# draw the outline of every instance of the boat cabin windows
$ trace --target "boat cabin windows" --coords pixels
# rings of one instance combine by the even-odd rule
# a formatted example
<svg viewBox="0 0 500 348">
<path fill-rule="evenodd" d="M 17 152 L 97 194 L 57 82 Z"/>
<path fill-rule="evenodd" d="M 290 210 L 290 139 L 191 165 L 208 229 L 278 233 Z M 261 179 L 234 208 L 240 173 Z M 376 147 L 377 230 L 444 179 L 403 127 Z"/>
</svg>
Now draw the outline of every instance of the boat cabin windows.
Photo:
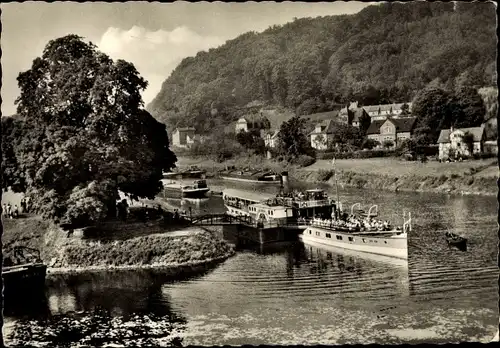
<svg viewBox="0 0 500 348">
<path fill-rule="evenodd" d="M 354 240 L 354 238 L 352 237 L 348 237 L 348 240 L 351 242 L 355 241 Z"/>
<path fill-rule="evenodd" d="M 338 240 L 342 240 L 343 239 L 342 236 L 336 235 L 336 239 Z"/>
<path fill-rule="evenodd" d="M 317 231 L 316 234 L 316 236 L 320 236 L 320 232 Z"/>
<path fill-rule="evenodd" d="M 362 239 L 363 243 L 366 243 L 366 240 L 364 238 Z"/>
<path fill-rule="evenodd" d="M 330 233 L 326 233 L 326 238 L 331 238 L 331 234 Z"/>
</svg>

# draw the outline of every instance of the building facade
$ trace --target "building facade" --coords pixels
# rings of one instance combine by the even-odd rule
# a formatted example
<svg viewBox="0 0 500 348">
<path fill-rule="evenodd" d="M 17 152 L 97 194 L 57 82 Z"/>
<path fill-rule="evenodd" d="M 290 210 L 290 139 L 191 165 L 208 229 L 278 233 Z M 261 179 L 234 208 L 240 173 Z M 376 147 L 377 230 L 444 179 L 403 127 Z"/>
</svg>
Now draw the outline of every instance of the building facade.
<svg viewBox="0 0 500 348">
<path fill-rule="evenodd" d="M 399 118 L 393 118 L 389 117 L 382 120 L 373 120 L 367 131 L 367 138 L 379 142 L 381 147 L 387 142 L 393 143 L 391 147 L 396 147 L 400 143 L 406 139 L 410 139 L 412 134 L 416 119 L 415 117 Z"/>
<path fill-rule="evenodd" d="M 326 150 L 332 144 L 333 140 L 333 131 L 334 123 L 330 120 L 326 120 L 316 125 L 314 131 L 310 133 L 310 139 L 312 147 L 318 150 Z"/>
<path fill-rule="evenodd" d="M 276 131 L 266 131 L 263 136 L 264 142 L 266 147 L 270 148 L 274 148 L 277 146 L 278 142 L 278 136 L 279 130 L 274 130 Z"/>
<path fill-rule="evenodd" d="M 178 128 L 173 132 L 172 137 L 172 142 L 173 146 L 185 148 L 190 146 L 194 142 L 195 136 L 195 128 L 189 127 L 186 127 L 182 128 Z"/>
<path fill-rule="evenodd" d="M 270 128 L 270 123 L 268 119 L 261 114 L 254 114 L 245 116 L 238 119 L 235 126 L 235 132 L 238 133 L 242 131 L 248 132 L 257 131 Z"/>
<path fill-rule="evenodd" d="M 477 153 L 482 153 L 484 149 L 485 136 L 484 125 L 478 127 L 474 127 L 454 129 L 455 128 L 445 129 L 441 130 L 438 140 L 439 150 L 439 158 L 443 160 L 463 156 L 470 156 Z M 466 133 L 472 135 L 470 143 L 467 140 Z"/>
</svg>

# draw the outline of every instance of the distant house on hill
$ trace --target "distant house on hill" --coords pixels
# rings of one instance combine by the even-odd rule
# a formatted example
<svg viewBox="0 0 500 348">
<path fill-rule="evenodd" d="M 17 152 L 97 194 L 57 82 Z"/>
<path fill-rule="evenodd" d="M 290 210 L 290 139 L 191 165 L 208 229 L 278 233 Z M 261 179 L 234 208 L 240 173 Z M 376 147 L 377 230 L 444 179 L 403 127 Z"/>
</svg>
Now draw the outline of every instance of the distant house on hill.
<svg viewBox="0 0 500 348">
<path fill-rule="evenodd" d="M 262 137 L 264 140 L 265 146 L 269 148 L 274 148 L 276 147 L 278 142 L 278 138 L 279 130 L 264 130 L 266 131 L 262 131 Z"/>
<path fill-rule="evenodd" d="M 172 142 L 173 146 L 185 148 L 190 146 L 194 142 L 195 138 L 195 128 L 191 127 L 185 127 L 183 128 L 176 128 L 172 135 Z"/>
<path fill-rule="evenodd" d="M 339 118 L 343 120 L 346 123 L 350 124 L 349 119 L 350 121 L 353 117 L 354 112 L 357 108 L 358 110 L 358 102 L 356 101 L 357 102 L 352 102 L 348 105 L 342 108 L 339 113 Z"/>
<path fill-rule="evenodd" d="M 263 129 L 270 129 L 270 123 L 268 119 L 260 113 L 261 114 L 252 114 L 244 116 L 238 119 L 235 126 L 235 132 L 238 133 L 241 131 L 249 132 L 254 131 L 259 131 Z"/>
<path fill-rule="evenodd" d="M 367 131 L 367 138 L 377 141 L 382 145 L 385 141 L 389 141 L 393 143 L 393 146 L 397 146 L 397 144 L 405 139 L 411 138 L 416 119 L 415 117 L 399 118 L 395 118 L 389 117 L 383 120 L 374 120 L 370 125 Z"/>
<path fill-rule="evenodd" d="M 367 106 L 363 106 L 363 108 L 370 117 L 371 117 L 372 121 L 380 120 L 384 120 L 388 117 L 397 118 L 403 116 L 404 105 L 406 104 L 407 107 L 408 117 L 411 112 L 412 103 L 395 103 L 395 104 L 371 105 Z"/>
<path fill-rule="evenodd" d="M 457 156 L 463 155 L 464 156 L 469 156 L 476 153 L 482 153 L 484 148 L 485 138 L 485 133 L 484 124 L 479 127 L 474 127 L 454 129 L 453 127 L 441 130 L 438 140 L 439 150 L 439 159 L 447 159 L 451 157 L 451 153 L 453 153 Z M 470 143 L 467 143 L 466 134 L 471 134 L 472 138 Z"/>
<path fill-rule="evenodd" d="M 348 124 L 358 128 L 361 126 L 362 121 L 364 117 L 368 119 L 368 125 L 371 121 L 371 119 L 366 112 L 362 107 L 359 107 L 352 110 L 351 113 L 348 123 Z"/>
<path fill-rule="evenodd" d="M 316 149 L 321 150 L 326 150 L 332 142 L 333 140 L 334 122 L 331 120 L 325 120 L 320 123 L 316 125 L 315 129 L 310 134 L 311 146 Z"/>
</svg>

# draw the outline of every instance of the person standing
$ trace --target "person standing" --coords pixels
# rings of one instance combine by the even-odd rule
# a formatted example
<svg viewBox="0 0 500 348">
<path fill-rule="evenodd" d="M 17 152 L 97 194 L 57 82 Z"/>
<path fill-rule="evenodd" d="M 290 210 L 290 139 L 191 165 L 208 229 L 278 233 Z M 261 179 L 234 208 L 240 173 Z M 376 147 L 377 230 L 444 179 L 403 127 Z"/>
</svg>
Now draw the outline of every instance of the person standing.
<svg viewBox="0 0 500 348">
<path fill-rule="evenodd" d="M 8 218 L 12 218 L 12 207 L 10 203 L 8 203 L 7 206 L 6 213 L 7 211 L 7 216 Z"/>
<path fill-rule="evenodd" d="M 21 213 L 25 213 L 26 211 L 26 202 L 24 197 L 23 197 L 20 202 Z"/>
</svg>

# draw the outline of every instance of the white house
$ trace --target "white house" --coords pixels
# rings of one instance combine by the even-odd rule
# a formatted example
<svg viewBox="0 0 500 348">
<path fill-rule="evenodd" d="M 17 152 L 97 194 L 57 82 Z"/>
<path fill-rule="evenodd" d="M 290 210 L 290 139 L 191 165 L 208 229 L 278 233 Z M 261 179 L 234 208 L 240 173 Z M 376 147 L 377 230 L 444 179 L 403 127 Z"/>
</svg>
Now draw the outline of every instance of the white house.
<svg viewBox="0 0 500 348">
<path fill-rule="evenodd" d="M 278 136 L 279 130 L 274 130 L 276 131 L 269 131 L 265 132 L 263 136 L 264 142 L 266 147 L 270 148 L 274 148 L 277 146 L 278 140 Z"/>
<path fill-rule="evenodd" d="M 332 120 L 326 120 L 318 124 L 317 124 L 313 132 L 310 133 L 311 146 L 316 149 L 321 150 L 326 150 L 333 140 L 334 121 L 333 123 Z"/>
<path fill-rule="evenodd" d="M 482 153 L 484 147 L 485 137 L 484 124 L 479 127 L 474 127 L 454 129 L 453 127 L 441 130 L 438 140 L 439 150 L 439 159 L 448 159 L 454 152 L 456 156 L 470 156 L 472 149 L 472 154 L 477 153 Z M 466 134 L 472 134 L 472 142 L 468 144 L 465 138 Z"/>
<path fill-rule="evenodd" d="M 249 132 L 254 131 L 259 131 L 263 129 L 270 129 L 270 123 L 268 119 L 261 114 L 253 114 L 242 117 L 237 120 L 235 127 L 235 132 L 238 133 L 241 131 Z"/>
<path fill-rule="evenodd" d="M 189 127 L 186 127 L 182 128 L 178 128 L 173 132 L 172 137 L 172 144 L 177 147 L 180 147 L 185 148 L 193 144 L 195 137 L 195 128 Z"/>
</svg>

